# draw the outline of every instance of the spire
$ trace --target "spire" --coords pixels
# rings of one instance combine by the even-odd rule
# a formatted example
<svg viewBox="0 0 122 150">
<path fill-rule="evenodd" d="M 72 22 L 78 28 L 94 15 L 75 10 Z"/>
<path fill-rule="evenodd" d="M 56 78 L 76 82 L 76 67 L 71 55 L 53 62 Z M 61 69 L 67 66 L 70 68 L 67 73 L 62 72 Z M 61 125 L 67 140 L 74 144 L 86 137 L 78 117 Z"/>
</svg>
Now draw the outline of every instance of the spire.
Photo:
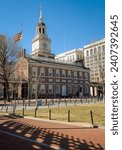
<svg viewBox="0 0 122 150">
<path fill-rule="evenodd" d="M 42 11 L 42 3 L 40 6 L 40 17 L 39 21 L 42 22 L 43 22 Z"/>
</svg>

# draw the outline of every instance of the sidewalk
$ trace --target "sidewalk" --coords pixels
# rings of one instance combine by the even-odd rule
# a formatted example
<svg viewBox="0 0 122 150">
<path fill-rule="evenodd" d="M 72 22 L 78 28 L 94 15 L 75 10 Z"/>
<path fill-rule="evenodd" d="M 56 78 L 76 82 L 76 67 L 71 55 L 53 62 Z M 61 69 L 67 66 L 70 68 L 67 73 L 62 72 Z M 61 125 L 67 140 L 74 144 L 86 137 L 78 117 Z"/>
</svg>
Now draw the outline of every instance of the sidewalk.
<svg viewBox="0 0 122 150">
<path fill-rule="evenodd" d="M 65 123 L 57 121 L 53 121 L 40 119 L 26 118 L 16 118 L 8 117 L 2 116 L 4 117 L 0 117 L 0 130 L 8 132 L 17 135 L 21 136 L 21 137 L 30 139 L 34 141 L 48 145 L 50 149 L 54 149 L 74 150 L 104 150 L 105 144 L 105 130 L 101 128 L 91 128 L 89 125 L 85 124 L 77 124 Z M 36 143 L 35 145 L 40 149 L 47 150 L 42 148 Z M 34 149 L 32 144 L 31 142 L 29 143 L 32 149 Z M 25 145 L 22 145 L 23 150 Z M 14 144 L 13 142 L 13 145 L 14 149 L 11 150 L 15 149 Z M 30 148 L 28 149 L 25 150 L 30 150 Z M 2 149 L 1 146 L 0 149 Z"/>
</svg>

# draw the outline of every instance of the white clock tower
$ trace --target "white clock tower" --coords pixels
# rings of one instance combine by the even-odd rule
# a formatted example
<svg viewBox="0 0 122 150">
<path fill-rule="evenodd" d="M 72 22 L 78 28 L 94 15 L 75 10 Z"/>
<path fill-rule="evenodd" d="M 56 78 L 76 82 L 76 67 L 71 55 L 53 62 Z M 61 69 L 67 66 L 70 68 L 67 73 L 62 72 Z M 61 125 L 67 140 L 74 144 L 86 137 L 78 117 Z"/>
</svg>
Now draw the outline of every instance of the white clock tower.
<svg viewBox="0 0 122 150">
<path fill-rule="evenodd" d="M 42 8 L 40 11 L 40 15 L 39 22 L 36 27 L 36 34 L 34 38 L 32 40 L 32 56 L 43 57 L 50 58 L 54 59 L 54 54 L 51 54 L 51 46 L 50 48 L 51 41 L 48 37 L 46 33 L 46 26 L 44 22 L 43 21 L 42 12 Z"/>
</svg>

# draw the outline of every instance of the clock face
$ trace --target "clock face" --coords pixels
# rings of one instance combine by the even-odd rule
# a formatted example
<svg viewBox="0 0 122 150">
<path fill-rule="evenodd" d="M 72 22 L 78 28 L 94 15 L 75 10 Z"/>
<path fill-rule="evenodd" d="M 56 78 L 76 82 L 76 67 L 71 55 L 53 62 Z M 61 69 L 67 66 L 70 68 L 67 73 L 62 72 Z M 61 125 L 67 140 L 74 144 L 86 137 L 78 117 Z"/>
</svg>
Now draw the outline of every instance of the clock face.
<svg viewBox="0 0 122 150">
<path fill-rule="evenodd" d="M 33 48 L 32 46 L 33 50 L 35 50 L 39 48 L 39 47 L 37 42 L 36 42 L 34 43 L 33 44 Z"/>
</svg>

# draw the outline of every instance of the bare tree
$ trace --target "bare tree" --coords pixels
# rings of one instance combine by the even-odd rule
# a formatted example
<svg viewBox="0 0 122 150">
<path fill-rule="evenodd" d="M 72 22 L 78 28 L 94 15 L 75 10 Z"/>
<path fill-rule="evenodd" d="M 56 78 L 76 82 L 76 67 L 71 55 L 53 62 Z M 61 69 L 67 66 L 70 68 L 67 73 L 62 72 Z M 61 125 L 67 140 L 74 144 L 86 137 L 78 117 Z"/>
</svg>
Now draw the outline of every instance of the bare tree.
<svg viewBox="0 0 122 150">
<path fill-rule="evenodd" d="M 5 35 L 2 35 L 0 39 L 0 79 L 3 80 L 5 92 L 5 96 L 8 102 L 9 100 L 10 102 L 9 91 L 9 81 L 12 80 L 15 69 L 15 67 L 14 67 L 16 62 L 18 58 L 18 52 L 20 51 L 20 47 L 17 42 L 14 41 L 13 37 L 9 37 Z"/>
</svg>

